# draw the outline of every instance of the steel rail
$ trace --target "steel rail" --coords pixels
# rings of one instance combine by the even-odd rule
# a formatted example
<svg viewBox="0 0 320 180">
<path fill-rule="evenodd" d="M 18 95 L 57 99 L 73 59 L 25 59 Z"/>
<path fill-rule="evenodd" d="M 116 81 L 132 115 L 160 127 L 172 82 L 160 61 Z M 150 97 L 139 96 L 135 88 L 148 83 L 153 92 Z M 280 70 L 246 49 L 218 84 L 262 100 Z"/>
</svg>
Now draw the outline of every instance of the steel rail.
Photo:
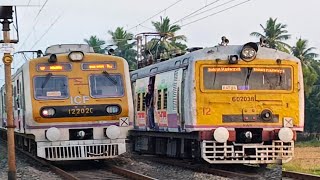
<svg viewBox="0 0 320 180">
<path fill-rule="evenodd" d="M 282 177 L 286 177 L 299 180 L 320 180 L 320 176 L 309 174 L 297 172 L 287 171 L 282 171 Z"/>
</svg>

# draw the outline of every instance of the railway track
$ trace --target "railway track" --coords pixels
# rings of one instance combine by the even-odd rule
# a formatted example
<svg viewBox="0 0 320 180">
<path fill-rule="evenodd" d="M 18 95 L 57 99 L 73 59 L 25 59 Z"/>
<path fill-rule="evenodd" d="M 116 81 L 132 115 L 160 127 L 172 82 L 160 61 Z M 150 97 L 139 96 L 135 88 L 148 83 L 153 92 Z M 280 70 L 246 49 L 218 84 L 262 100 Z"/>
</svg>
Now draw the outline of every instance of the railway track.
<svg viewBox="0 0 320 180">
<path fill-rule="evenodd" d="M 282 177 L 285 177 L 298 180 L 320 180 L 320 176 L 313 175 L 309 174 L 301 173 L 289 171 L 282 171 Z"/>
<path fill-rule="evenodd" d="M 232 165 L 221 165 L 223 166 L 217 165 L 205 165 L 202 163 L 197 163 L 189 161 L 184 160 L 180 160 L 169 158 L 161 158 L 154 156 L 140 156 L 139 158 L 148 160 L 153 162 L 157 162 L 163 164 L 164 164 L 181 167 L 187 169 L 197 172 L 210 174 L 218 176 L 225 177 L 233 179 L 235 178 L 240 179 L 247 179 L 245 180 L 252 179 L 259 179 L 260 175 L 259 175 L 258 171 L 261 171 L 261 168 L 252 166 Z"/>
<path fill-rule="evenodd" d="M 78 162 L 69 162 L 55 163 L 55 166 L 59 167 L 61 169 L 65 172 L 72 175 L 74 178 L 74 180 L 100 179 L 107 180 L 125 180 L 129 179 L 138 180 L 155 180 L 154 178 L 137 173 L 132 171 L 115 166 L 110 164 L 106 161 L 99 162 L 97 161 L 85 161 L 87 162 L 82 161 Z"/>
<path fill-rule="evenodd" d="M 156 180 L 154 178 L 147 176 L 125 169 L 106 163 L 108 162 L 87 161 L 83 161 L 73 162 L 75 161 L 56 163 L 52 163 L 48 161 L 43 160 L 34 156 L 30 153 L 16 147 L 17 151 L 25 155 L 36 162 L 42 165 L 42 167 L 47 167 L 53 172 L 60 176 L 62 178 L 68 180 L 85 180 L 89 179 L 96 180 L 125 180 L 129 179 L 134 180 Z M 4 142 L 6 145 L 6 141 L 1 141 Z"/>
<path fill-rule="evenodd" d="M 269 168 L 263 169 L 256 166 L 236 165 L 230 165 L 224 166 L 226 165 L 219 166 L 221 165 L 215 166 L 206 166 L 200 163 L 195 163 L 188 161 L 178 160 L 167 158 L 160 158 L 152 156 L 142 156 L 138 157 L 141 158 L 164 164 L 182 167 L 188 169 L 190 169 L 194 171 L 206 173 L 224 177 L 242 179 L 257 179 L 261 178 L 260 173 L 264 171 L 270 171 L 270 169 Z M 303 173 L 294 172 L 288 171 L 282 171 L 282 177 L 284 177 L 296 180 L 320 180 L 320 176 Z M 281 179 L 281 176 L 279 176 L 279 179 Z"/>
</svg>

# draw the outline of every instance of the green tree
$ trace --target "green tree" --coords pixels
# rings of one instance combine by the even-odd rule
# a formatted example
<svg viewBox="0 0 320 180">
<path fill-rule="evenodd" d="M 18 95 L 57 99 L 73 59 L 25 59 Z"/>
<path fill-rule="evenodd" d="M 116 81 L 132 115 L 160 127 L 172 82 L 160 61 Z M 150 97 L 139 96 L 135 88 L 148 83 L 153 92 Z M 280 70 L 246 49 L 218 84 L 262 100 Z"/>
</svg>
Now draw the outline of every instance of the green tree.
<svg viewBox="0 0 320 180">
<path fill-rule="evenodd" d="M 179 52 L 184 51 L 187 47 L 186 45 L 181 42 L 186 42 L 187 38 L 183 35 L 176 35 L 177 31 L 178 31 L 182 28 L 178 25 L 174 25 L 170 24 L 170 20 L 168 17 L 162 18 L 162 16 L 160 21 L 152 22 L 152 24 L 157 32 L 160 34 L 160 39 L 152 39 L 148 44 L 147 49 L 157 56 L 161 53 L 166 53 L 166 54 L 174 52 L 178 53 Z"/>
<path fill-rule="evenodd" d="M 305 92 L 307 96 L 311 93 L 313 86 L 316 82 L 319 76 L 320 71 L 318 67 L 318 63 L 313 59 L 319 55 L 311 51 L 315 50 L 315 47 L 308 47 L 308 41 L 303 39 L 299 38 L 295 45 L 291 48 L 292 54 L 300 59 L 302 63 L 303 67 L 304 82 L 304 86 Z"/>
<path fill-rule="evenodd" d="M 263 33 L 255 32 L 253 32 L 249 35 L 259 37 L 259 38 L 263 38 L 267 41 L 267 45 L 271 48 L 277 49 L 289 53 L 290 46 L 284 42 L 282 42 L 289 39 L 291 35 L 287 34 L 288 32 L 286 29 L 287 25 L 285 24 L 277 23 L 277 18 L 273 19 L 274 18 L 269 18 L 267 21 L 265 26 L 264 26 L 260 24 L 263 30 Z"/>
<path fill-rule="evenodd" d="M 89 46 L 93 47 L 94 51 L 94 52 L 103 54 L 105 53 L 105 49 L 101 47 L 105 44 L 105 41 L 100 39 L 96 36 L 90 36 L 90 38 L 88 39 L 84 39 L 84 40 Z"/>
<path fill-rule="evenodd" d="M 305 100 L 305 114 L 306 118 L 305 125 L 305 130 L 309 132 L 319 132 L 320 116 L 320 90 L 319 86 L 320 82 L 319 76 L 320 74 L 319 63 L 315 59 L 318 55 L 318 54 L 311 52 L 316 49 L 313 47 L 308 47 L 308 41 L 300 38 L 291 49 L 293 55 L 297 57 L 301 60 L 304 80 L 304 88 L 306 97 Z"/>
<path fill-rule="evenodd" d="M 310 62 L 315 60 L 316 57 L 318 57 L 318 54 L 311 52 L 312 51 L 316 49 L 315 47 L 309 47 L 308 49 L 308 41 L 303 39 L 299 38 L 295 45 L 295 46 L 292 47 L 292 54 L 299 58 L 305 66 L 306 65 L 310 63 Z"/>
<path fill-rule="evenodd" d="M 122 57 L 127 60 L 127 61 L 129 65 L 130 69 L 136 69 L 136 57 L 137 53 L 135 49 L 134 50 L 135 42 L 130 42 L 128 41 L 133 40 L 133 34 L 126 31 L 125 31 L 123 27 L 117 27 L 114 32 L 109 30 L 108 32 L 111 36 L 111 38 L 112 44 L 116 46 L 115 53 L 115 55 Z"/>
</svg>

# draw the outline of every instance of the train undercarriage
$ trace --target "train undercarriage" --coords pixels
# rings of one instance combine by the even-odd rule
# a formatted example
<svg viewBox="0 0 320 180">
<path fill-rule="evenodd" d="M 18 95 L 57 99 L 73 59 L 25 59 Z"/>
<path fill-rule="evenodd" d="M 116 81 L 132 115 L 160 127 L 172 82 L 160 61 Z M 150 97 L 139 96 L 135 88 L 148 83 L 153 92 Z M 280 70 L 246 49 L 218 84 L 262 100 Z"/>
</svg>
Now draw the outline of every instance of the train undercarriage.
<svg viewBox="0 0 320 180">
<path fill-rule="evenodd" d="M 170 157 L 191 159 L 198 160 L 203 160 L 211 164 L 258 164 L 262 165 L 267 164 L 279 164 L 288 162 L 293 158 L 294 146 L 294 141 L 288 142 L 283 142 L 279 140 L 274 140 L 258 143 L 245 143 L 229 142 L 221 143 L 211 140 L 201 140 L 200 132 L 182 133 L 159 132 L 149 131 L 140 131 L 132 130 L 130 133 L 130 138 L 133 144 L 133 150 L 139 153 L 161 155 Z"/>
</svg>

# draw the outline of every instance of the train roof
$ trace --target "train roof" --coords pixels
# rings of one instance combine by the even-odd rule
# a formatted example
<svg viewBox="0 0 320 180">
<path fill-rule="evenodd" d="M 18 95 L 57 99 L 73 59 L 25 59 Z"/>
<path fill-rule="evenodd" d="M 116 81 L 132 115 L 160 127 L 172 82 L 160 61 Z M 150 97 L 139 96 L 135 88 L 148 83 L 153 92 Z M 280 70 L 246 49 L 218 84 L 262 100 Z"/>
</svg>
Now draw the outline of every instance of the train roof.
<svg viewBox="0 0 320 180">
<path fill-rule="evenodd" d="M 172 70 L 187 66 L 193 62 L 199 60 L 211 60 L 213 59 L 228 60 L 228 56 L 233 55 L 239 55 L 242 49 L 243 45 L 230 45 L 226 46 L 218 46 L 207 48 L 202 49 L 185 54 L 181 56 L 177 57 L 161 62 L 147 66 L 131 72 L 131 79 L 134 80 L 149 76 L 155 74 Z M 274 49 L 259 46 L 258 49 L 256 59 L 277 60 L 275 59 L 289 60 L 297 62 L 300 62 L 300 60 L 294 56 L 290 54 Z"/>
<path fill-rule="evenodd" d="M 53 45 L 48 47 L 45 52 L 45 55 L 55 54 L 59 54 L 68 53 L 72 51 L 82 51 L 84 53 L 94 53 L 94 52 L 93 48 L 86 44 L 56 44 L 58 45 Z"/>
</svg>

